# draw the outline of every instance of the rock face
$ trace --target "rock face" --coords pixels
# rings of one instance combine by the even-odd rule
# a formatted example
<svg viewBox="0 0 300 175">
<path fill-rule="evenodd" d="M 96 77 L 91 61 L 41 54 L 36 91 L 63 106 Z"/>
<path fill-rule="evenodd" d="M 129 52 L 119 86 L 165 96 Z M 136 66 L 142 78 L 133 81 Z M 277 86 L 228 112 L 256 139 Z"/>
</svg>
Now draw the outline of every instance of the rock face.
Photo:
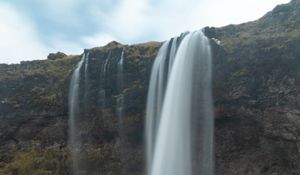
<svg viewBox="0 0 300 175">
<path fill-rule="evenodd" d="M 215 131 L 216 139 L 216 175 L 296 175 L 300 174 L 300 55 L 300 7 L 299 0 L 294 0 L 290 3 L 278 6 L 259 20 L 239 25 L 231 25 L 221 28 L 205 28 L 205 34 L 211 39 L 214 61 L 214 93 L 216 125 Z M 104 47 L 90 49 L 84 51 L 90 53 L 88 77 L 89 83 L 88 99 L 85 104 L 81 125 L 81 138 L 85 144 L 83 149 L 86 156 L 81 158 L 85 164 L 81 174 L 143 174 L 143 130 L 147 90 L 152 63 L 161 44 L 154 42 L 129 46 L 113 42 Z M 68 93 L 71 74 L 81 56 L 64 56 L 60 59 L 50 59 L 42 61 L 23 62 L 16 65 L 0 65 L 0 174 L 51 174 L 59 175 L 70 174 L 70 163 L 67 144 L 68 122 Z M 125 102 L 124 121 L 124 130 L 125 141 L 121 144 L 118 129 L 118 123 L 116 115 L 116 106 L 120 94 L 124 95 Z M 108 74 L 105 78 L 106 104 L 103 108 L 99 102 L 99 88 L 101 68 L 108 57 Z M 121 91 L 117 87 L 117 62 L 124 47 L 124 87 Z"/>
<path fill-rule="evenodd" d="M 259 20 L 252 22 L 234 26 L 232 25 L 221 28 L 206 28 L 206 32 L 208 36 L 219 40 L 222 48 L 224 49 L 224 54 L 221 58 L 224 62 L 220 64 L 216 63 L 215 69 L 215 87 L 216 127 L 216 160 L 217 174 L 281 174 L 299 174 L 299 161 L 300 155 L 299 148 L 299 121 L 299 109 L 300 51 L 300 32 L 299 28 L 300 24 L 300 8 L 299 1 L 293 1 L 289 4 L 278 6 Z"/>
<path fill-rule="evenodd" d="M 85 165 L 82 170 L 83 174 L 119 174 L 123 172 L 127 174 L 139 174 L 143 172 L 143 146 L 143 122 L 148 82 L 152 63 L 161 44 L 154 42 L 129 46 L 113 42 L 104 47 L 90 49 L 84 51 L 89 53 L 88 86 L 87 100 L 81 99 L 82 111 L 80 125 L 80 138 L 84 144 L 83 148 L 85 156 L 81 158 Z M 68 94 L 71 75 L 81 56 L 68 56 L 60 59 L 26 62 L 16 65 L 0 65 L 0 121 L 0 174 L 55 174 L 59 175 L 70 174 L 69 152 L 67 147 L 68 135 Z M 116 111 L 117 100 L 122 92 L 124 96 L 126 108 L 124 112 L 124 133 L 126 141 L 121 148 Z M 124 48 L 124 88 L 120 91 L 117 86 L 117 64 Z M 105 86 L 106 105 L 102 107 L 99 92 L 100 83 Z M 107 62 L 107 72 L 104 83 L 101 79 L 102 68 Z"/>
</svg>

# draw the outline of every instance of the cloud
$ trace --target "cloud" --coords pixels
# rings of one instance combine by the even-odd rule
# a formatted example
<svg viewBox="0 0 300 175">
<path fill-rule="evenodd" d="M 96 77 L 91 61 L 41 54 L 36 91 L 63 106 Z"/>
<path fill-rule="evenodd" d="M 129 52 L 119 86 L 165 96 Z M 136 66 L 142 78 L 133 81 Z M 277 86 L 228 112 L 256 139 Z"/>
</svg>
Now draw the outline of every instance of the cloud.
<svg viewBox="0 0 300 175">
<path fill-rule="evenodd" d="M 35 29 L 29 20 L 19 15 L 15 9 L 11 6 L 4 3 L 0 3 L 0 13 L 1 11 L 0 19 L 1 23 L 0 24 L 0 36 L 1 40 L 0 45 L 0 63 L 15 63 L 23 60 L 42 59 L 46 57 L 47 49 L 41 42 Z"/>
<path fill-rule="evenodd" d="M 130 44 L 144 42 L 151 40 L 161 41 L 177 35 L 188 30 L 197 30 L 205 26 L 221 26 L 233 23 L 235 24 L 257 19 L 273 8 L 276 4 L 289 2 L 291 0 L 246 0 L 242 1 L 238 0 L 159 0 L 91 0 L 87 1 L 79 0 L 29 0 L 25 1 L 15 0 L 0 2 L 0 35 L 1 39 L 0 48 L 0 62 L 8 62 L 6 63 L 18 62 L 21 60 L 44 59 L 49 52 L 63 51 L 69 54 L 77 54 L 82 52 L 83 48 L 89 48 L 104 45 L 112 40 L 116 40 L 125 44 Z"/>
<path fill-rule="evenodd" d="M 58 52 L 59 51 L 63 52 L 69 55 L 73 55 L 82 53 L 83 51 L 84 45 L 80 44 L 82 43 L 68 41 L 58 37 L 53 37 L 49 42 L 51 43 L 48 50 L 50 51 L 48 53 Z"/>
<path fill-rule="evenodd" d="M 116 38 L 108 34 L 104 33 L 100 33 L 90 36 L 84 37 L 83 36 L 82 41 L 86 47 L 88 47 L 103 46 L 110 42 L 116 40 L 114 41 L 119 41 Z"/>
<path fill-rule="evenodd" d="M 52 52 L 62 51 L 68 54 L 80 54 L 83 50 L 84 47 L 82 43 L 72 42 L 64 39 L 58 35 L 49 39 L 48 44 L 45 44 L 35 24 L 29 19 L 17 11 L 14 7 L 9 4 L 5 3 L 0 3 L 0 13 L 1 11 L 0 20 L 0 36 L 1 40 L 0 45 L 0 63 L 17 63 L 21 61 L 40 59 L 46 59 L 47 55 Z"/>
<path fill-rule="evenodd" d="M 144 34 L 148 32 L 148 28 L 147 28 L 149 25 L 148 20 L 149 22 L 149 15 L 148 11 L 150 6 L 149 2 L 146 0 L 122 0 L 115 6 L 105 20 L 104 25 L 106 25 L 108 30 L 108 32 L 112 33 L 123 40 L 128 41 L 135 40 L 141 38 Z"/>
<path fill-rule="evenodd" d="M 219 27 L 230 24 L 237 24 L 246 22 L 256 20 L 258 19 L 271 10 L 278 4 L 287 3 L 291 0 L 263 0 L 265 1 L 257 0 L 242 0 L 244 1 L 236 0 L 204 0 L 203 7 L 204 7 L 202 13 L 206 15 L 205 21 L 206 25 Z"/>
<path fill-rule="evenodd" d="M 230 24 L 236 24 L 253 20 L 255 20 L 262 16 L 268 11 L 275 7 L 276 4 L 285 3 L 289 2 L 291 0 L 266 0 L 262 2 L 261 0 L 246 0 L 244 1 L 236 0 L 166 0 L 162 1 L 156 0 L 120 0 L 110 12 L 105 16 L 103 24 L 104 24 L 105 32 L 118 38 L 127 43 L 140 42 L 150 40 L 165 40 L 173 36 L 178 35 L 182 32 L 196 30 L 200 29 L 206 26 L 214 26 L 218 27 Z"/>
</svg>

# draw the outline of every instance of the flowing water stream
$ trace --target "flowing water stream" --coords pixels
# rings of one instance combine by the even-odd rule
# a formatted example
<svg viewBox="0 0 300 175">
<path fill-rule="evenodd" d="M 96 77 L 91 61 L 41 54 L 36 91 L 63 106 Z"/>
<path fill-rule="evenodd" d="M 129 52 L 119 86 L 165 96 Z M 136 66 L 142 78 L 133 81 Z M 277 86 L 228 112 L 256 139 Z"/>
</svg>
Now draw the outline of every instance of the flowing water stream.
<svg viewBox="0 0 300 175">
<path fill-rule="evenodd" d="M 212 73 L 212 61 L 209 41 L 201 31 L 195 31 L 170 40 L 163 44 L 155 60 L 152 70 L 148 94 L 146 117 L 146 139 L 147 175 L 213 175 L 213 127 L 214 123 L 211 85 Z"/>
</svg>

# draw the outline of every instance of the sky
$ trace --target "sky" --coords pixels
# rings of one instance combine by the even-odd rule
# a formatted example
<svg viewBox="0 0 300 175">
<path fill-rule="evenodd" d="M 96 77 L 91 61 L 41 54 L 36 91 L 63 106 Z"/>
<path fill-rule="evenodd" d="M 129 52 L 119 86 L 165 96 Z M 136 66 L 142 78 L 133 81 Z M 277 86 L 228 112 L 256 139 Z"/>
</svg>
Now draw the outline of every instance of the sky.
<svg viewBox="0 0 300 175">
<path fill-rule="evenodd" d="M 82 53 L 84 48 L 90 48 L 98 46 L 102 46 L 114 40 L 126 44 L 130 44 L 141 43 L 149 41 L 164 41 L 183 32 L 197 30 L 207 26 L 213 26 L 218 27 L 230 24 L 237 24 L 258 19 L 279 4 L 287 3 L 291 0 L 0 0 L 0 63 L 16 63 L 27 60 L 46 59 L 47 55 L 54 52 L 61 51 L 67 54 L 78 54 Z"/>
</svg>

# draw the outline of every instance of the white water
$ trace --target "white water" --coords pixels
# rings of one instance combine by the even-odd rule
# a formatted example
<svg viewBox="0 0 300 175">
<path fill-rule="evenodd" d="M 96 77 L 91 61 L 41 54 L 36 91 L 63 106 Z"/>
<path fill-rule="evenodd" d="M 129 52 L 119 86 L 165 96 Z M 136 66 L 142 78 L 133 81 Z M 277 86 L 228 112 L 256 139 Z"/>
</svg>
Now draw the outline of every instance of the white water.
<svg viewBox="0 0 300 175">
<path fill-rule="evenodd" d="M 150 81 L 148 93 L 147 105 L 146 114 L 146 157 L 148 173 L 150 170 L 148 169 L 152 166 L 152 162 L 156 137 L 157 132 L 160 118 L 162 102 L 163 102 L 163 96 L 165 88 L 165 82 L 167 81 L 165 77 L 164 72 L 165 67 L 164 64 L 167 57 L 166 53 L 167 53 L 169 42 L 165 42 L 160 49 L 157 56 L 155 61 L 153 64 Z"/>
<path fill-rule="evenodd" d="M 123 48 L 121 54 L 120 61 L 119 59 L 118 65 L 120 65 L 120 67 L 118 67 L 121 73 L 122 71 L 123 73 L 123 68 L 124 56 L 125 48 Z"/>
<path fill-rule="evenodd" d="M 84 61 L 85 62 L 85 69 L 84 68 L 85 72 L 84 72 L 85 73 L 85 80 L 87 80 L 88 79 L 87 75 L 89 75 L 87 74 L 88 72 L 89 53 L 87 53 Z M 86 82 L 88 82 L 86 81 Z"/>
<path fill-rule="evenodd" d="M 208 39 L 203 34 L 201 31 L 196 31 L 185 36 L 178 49 L 171 49 L 177 47 L 175 40 L 164 43 L 159 52 L 154 63 L 151 76 L 148 94 L 146 124 L 146 137 L 147 175 L 213 175 L 213 114 L 211 82 L 211 53 Z M 166 58 L 167 54 L 171 57 L 169 63 Z M 165 70 L 166 66 L 171 68 L 167 71 Z M 167 85 L 163 84 L 167 82 Z"/>
<path fill-rule="evenodd" d="M 78 134 L 77 128 L 78 128 L 76 120 L 77 120 L 79 113 L 80 106 L 79 105 L 79 96 L 80 76 L 80 71 L 84 62 L 86 58 L 87 57 L 84 53 L 81 59 L 73 73 L 71 80 L 70 86 L 69 97 L 69 143 L 71 156 L 72 172 L 75 174 L 78 169 L 80 164 L 79 159 L 79 149 L 78 147 L 79 141 L 77 138 L 77 132 Z"/>
<path fill-rule="evenodd" d="M 89 52 L 88 52 L 85 57 L 84 62 L 84 66 L 85 64 L 84 69 L 84 110 L 87 110 L 87 105 L 89 85 L 88 69 L 89 56 Z"/>
<path fill-rule="evenodd" d="M 109 63 L 109 60 L 111 56 L 111 52 L 109 52 L 109 53 L 104 63 L 103 65 L 102 63 L 101 69 L 102 67 L 100 74 L 100 89 L 99 94 L 100 98 L 99 98 L 101 105 L 102 109 L 105 109 L 106 105 L 106 81 L 107 71 Z"/>
<path fill-rule="evenodd" d="M 108 62 L 110 58 L 111 54 L 111 52 L 110 52 L 106 60 L 105 61 L 103 68 L 103 72 L 105 76 L 104 76 L 105 78 L 107 70 L 108 64 Z"/>
<path fill-rule="evenodd" d="M 118 62 L 118 73 L 117 71 L 118 76 L 117 81 L 118 85 L 119 97 L 117 101 L 117 114 L 119 121 L 120 127 L 118 128 L 121 128 L 123 124 L 122 115 L 123 117 L 124 101 L 124 96 L 122 91 L 124 87 L 123 88 L 124 84 L 123 66 L 124 58 L 124 47 L 123 49 L 120 56 L 120 60 Z"/>
<path fill-rule="evenodd" d="M 126 144 L 126 136 L 125 132 L 123 110 L 124 112 L 124 96 L 123 92 L 124 88 L 124 56 L 125 48 L 123 48 L 121 53 L 120 58 L 117 65 L 117 83 L 118 95 L 116 107 L 116 113 L 118 120 L 118 131 L 119 137 L 116 144 L 117 147 L 115 148 L 118 150 L 118 154 L 120 159 L 121 169 L 121 175 L 125 173 L 123 172 L 126 171 L 127 159 L 126 150 L 128 149 Z"/>
<path fill-rule="evenodd" d="M 180 43 L 184 36 L 176 37 L 166 42 L 162 45 L 160 49 L 153 65 L 150 80 L 147 103 L 146 116 L 146 159 L 148 172 L 150 171 L 149 168 L 152 164 L 156 137 L 161 115 L 161 111 L 166 87 L 171 68 L 178 48 L 179 43 Z"/>
</svg>

